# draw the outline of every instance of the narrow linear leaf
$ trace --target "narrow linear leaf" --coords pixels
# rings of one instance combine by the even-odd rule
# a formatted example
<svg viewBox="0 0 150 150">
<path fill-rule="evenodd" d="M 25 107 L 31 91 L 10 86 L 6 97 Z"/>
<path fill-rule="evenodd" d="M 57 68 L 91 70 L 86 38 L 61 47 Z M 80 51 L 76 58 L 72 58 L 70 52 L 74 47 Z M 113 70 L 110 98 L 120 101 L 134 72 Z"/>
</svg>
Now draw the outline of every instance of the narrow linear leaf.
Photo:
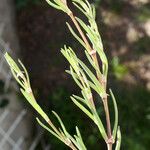
<svg viewBox="0 0 150 150">
<path fill-rule="evenodd" d="M 49 118 L 39 105 L 37 103 L 33 97 L 28 94 L 30 93 L 28 93 L 22 89 L 20 89 L 22 93 L 27 100 L 31 105 L 43 118 L 46 122 L 49 121 Z"/>
<path fill-rule="evenodd" d="M 93 90 L 97 92 L 97 95 L 98 93 L 101 97 L 102 96 L 101 92 L 102 93 L 101 91 L 95 84 L 88 80 L 90 86 Z"/>
<path fill-rule="evenodd" d="M 120 127 L 118 127 L 117 134 L 117 139 L 116 146 L 115 150 L 120 150 L 121 144 L 121 134 Z"/>
<path fill-rule="evenodd" d="M 15 71 L 17 73 L 21 72 L 20 68 L 18 67 L 16 63 L 10 56 L 7 52 L 6 52 L 4 56 L 7 62 L 11 69 Z"/>
<path fill-rule="evenodd" d="M 83 9 L 85 11 L 89 10 L 88 9 L 87 5 L 86 4 L 86 3 L 81 0 L 73 0 L 73 2 L 77 4 L 79 6 L 80 5 Z"/>
<path fill-rule="evenodd" d="M 71 68 L 70 66 L 70 71 L 73 78 L 77 85 L 82 89 L 83 89 L 83 87 L 79 81 L 79 77 L 76 76 L 77 74 L 73 72 L 72 66 Z"/>
<path fill-rule="evenodd" d="M 77 139 L 73 139 L 75 138 L 70 135 L 69 137 L 68 137 L 77 148 L 79 147 L 79 145 L 76 140 Z"/>
<path fill-rule="evenodd" d="M 94 121 L 96 125 L 97 125 L 102 136 L 105 141 L 107 139 L 107 135 L 105 129 L 99 116 L 97 113 L 97 112 L 94 111 L 93 113 L 94 115 Z"/>
<path fill-rule="evenodd" d="M 77 35 L 69 24 L 69 23 L 66 22 L 67 25 L 70 31 L 75 38 L 76 40 L 77 38 L 77 42 L 78 40 L 80 44 L 84 47 L 86 47 L 82 39 Z"/>
<path fill-rule="evenodd" d="M 22 67 L 24 71 L 26 79 L 27 79 L 28 85 L 30 85 L 30 81 L 28 73 L 25 67 L 21 61 L 19 59 L 18 61 Z"/>
<path fill-rule="evenodd" d="M 60 124 L 65 135 L 66 136 L 68 137 L 69 134 L 66 129 L 61 119 L 55 111 L 52 111 L 52 112 L 58 120 Z"/>
<path fill-rule="evenodd" d="M 76 127 L 76 132 L 79 139 L 80 139 L 79 142 L 81 146 L 82 150 L 87 150 L 87 149 L 84 143 L 80 132 L 77 126 Z"/>
<path fill-rule="evenodd" d="M 76 17 L 77 20 L 83 29 L 88 33 L 89 33 L 89 26 L 86 25 L 80 18 Z"/>
<path fill-rule="evenodd" d="M 40 125 L 41 126 L 49 132 L 60 140 L 60 141 L 64 142 L 63 139 L 62 139 L 53 131 L 45 125 L 37 118 L 36 119 L 37 121 Z"/>
<path fill-rule="evenodd" d="M 103 88 L 100 84 L 96 77 L 92 72 L 82 61 L 78 59 L 79 63 L 82 67 L 86 73 L 93 82 L 95 85 L 95 87 L 96 85 L 99 90 L 100 91 L 102 92 L 98 94 L 102 95 L 106 93 L 105 92 Z"/>
<path fill-rule="evenodd" d="M 90 63 L 97 72 L 101 75 L 101 73 L 98 67 L 96 66 L 91 57 L 87 51 L 85 51 L 86 56 Z"/>
<path fill-rule="evenodd" d="M 80 132 L 78 127 L 76 125 L 76 130 L 77 136 L 81 138 L 82 139 Z"/>
<path fill-rule="evenodd" d="M 10 68 L 13 75 L 16 80 L 22 88 L 25 88 L 24 83 L 23 81 L 18 78 L 16 72 L 11 68 Z"/>
<path fill-rule="evenodd" d="M 73 2 L 74 5 L 86 16 L 87 16 L 87 14 L 84 9 L 80 7 L 77 3 Z"/>
<path fill-rule="evenodd" d="M 96 12 L 95 7 L 96 6 L 92 5 L 91 4 L 92 10 L 93 19 L 95 20 L 96 16 Z"/>
<path fill-rule="evenodd" d="M 94 121 L 93 115 L 81 104 L 73 97 L 71 95 L 71 100 L 83 111 L 86 115 Z"/>
<path fill-rule="evenodd" d="M 89 98 L 89 94 L 88 94 L 86 89 L 83 89 L 81 92 L 83 96 L 84 100 L 85 98 L 86 104 L 89 108 L 89 109 L 93 108 L 93 104 L 92 104 L 90 99 Z"/>
<path fill-rule="evenodd" d="M 96 70 L 96 66 L 93 61 L 93 60 L 87 51 L 85 49 L 85 53 L 88 60 L 95 70 Z"/>
<path fill-rule="evenodd" d="M 78 149 L 81 150 L 86 150 L 85 145 L 84 145 L 82 140 L 77 136 L 76 135 L 74 136 L 76 140 L 78 145 Z"/>
<path fill-rule="evenodd" d="M 86 100 L 78 96 L 73 94 L 73 97 L 83 103 L 86 104 Z"/>
<path fill-rule="evenodd" d="M 113 131 L 113 137 L 115 141 L 118 125 L 118 110 L 116 100 L 113 93 L 111 89 L 110 88 L 110 93 L 113 101 L 115 114 L 115 119 Z"/>
<path fill-rule="evenodd" d="M 61 7 L 56 4 L 51 2 L 50 0 L 46 0 L 47 3 L 54 8 L 60 10 L 62 10 Z"/>
</svg>

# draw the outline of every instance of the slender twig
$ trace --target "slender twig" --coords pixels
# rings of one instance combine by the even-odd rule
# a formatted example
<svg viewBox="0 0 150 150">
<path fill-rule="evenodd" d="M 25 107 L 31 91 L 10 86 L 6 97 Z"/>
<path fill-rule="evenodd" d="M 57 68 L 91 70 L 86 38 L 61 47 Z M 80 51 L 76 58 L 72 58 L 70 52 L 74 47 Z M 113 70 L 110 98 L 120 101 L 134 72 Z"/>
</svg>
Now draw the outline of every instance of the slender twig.
<svg viewBox="0 0 150 150">
<path fill-rule="evenodd" d="M 86 45 L 87 49 L 90 54 L 92 54 L 92 58 L 95 63 L 99 69 L 99 65 L 96 53 L 96 51 L 93 50 L 88 41 L 86 37 L 80 27 L 73 13 L 71 12 L 71 13 L 67 15 L 69 15 L 71 19 L 78 31 L 83 40 Z M 103 99 L 103 104 L 105 112 L 106 120 L 107 127 L 107 131 L 108 141 L 106 141 L 108 146 L 108 150 L 112 150 L 112 148 L 113 140 L 111 140 L 112 138 L 112 133 L 111 129 L 110 116 L 108 104 L 107 93 L 106 95 Z M 106 78 L 104 78 L 97 72 L 96 71 L 97 77 L 99 81 L 103 86 L 103 87 L 106 91 L 107 83 Z M 93 101 L 93 100 L 92 98 L 91 101 Z M 94 51 L 94 53 L 92 52 Z M 93 103 L 95 102 L 91 102 Z"/>
<path fill-rule="evenodd" d="M 95 11 L 93 7 L 86 1 L 74 0 L 76 2 L 80 4 L 83 9 L 79 6 L 75 4 L 87 17 L 91 26 L 84 27 L 85 25 L 77 19 L 67 5 L 67 0 L 46 0 L 51 6 L 57 9 L 61 10 L 69 15 L 72 21 L 80 35 L 82 39 L 77 35 L 71 31 L 76 38 L 85 48 L 89 54 L 87 56 L 89 61 L 94 68 L 96 72 L 96 77 L 92 72 L 80 59 L 78 59 L 73 50 L 64 46 L 66 48 L 61 50 L 62 53 L 70 63 L 70 71 L 73 78 L 81 89 L 82 94 L 83 98 L 76 96 L 70 97 L 73 101 L 83 112 L 95 122 L 99 129 L 101 134 L 105 141 L 107 145 L 107 150 L 112 150 L 112 147 L 115 141 L 116 133 L 119 138 L 116 148 L 117 146 L 120 150 L 121 136 L 120 131 L 118 127 L 118 112 L 115 99 L 111 91 L 111 95 L 114 103 L 115 113 L 115 121 L 114 125 L 113 134 L 111 128 L 110 115 L 108 103 L 107 86 L 107 76 L 108 66 L 107 59 L 101 47 L 97 46 L 98 42 L 102 47 L 101 39 L 99 33 L 97 38 L 97 30 L 92 30 L 98 27 L 92 24 L 90 16 L 87 16 L 86 13 L 92 15 L 95 24 Z M 21 87 L 20 89 L 23 95 L 39 114 L 43 117 L 45 121 L 50 125 L 50 129 L 37 119 L 40 125 L 64 143 L 73 150 L 81 149 L 86 150 L 87 149 L 84 144 L 78 128 L 76 128 L 77 134 L 73 137 L 68 133 L 60 117 L 54 112 L 53 112 L 60 124 L 61 128 L 56 128 L 47 115 L 37 103 L 32 92 L 28 74 L 23 64 L 19 61 L 22 67 L 21 70 L 17 65 L 13 59 L 6 52 L 5 57 L 8 63 L 15 78 Z M 95 106 L 94 101 L 93 95 L 91 89 L 95 90 L 99 94 L 102 99 L 105 115 L 106 119 L 107 133 L 106 132 L 102 122 L 98 114 Z M 98 61 L 97 52 L 102 62 L 102 73 Z M 81 28 L 82 26 L 85 30 L 87 34 L 85 34 Z M 91 81 L 88 80 L 86 74 L 87 74 Z M 84 107 L 85 104 L 88 108 Z M 74 69 L 74 71 L 71 70 Z M 84 103 L 84 105 L 81 104 Z"/>
<path fill-rule="evenodd" d="M 70 17 L 76 28 L 81 36 L 83 40 L 86 45 L 87 49 L 89 53 L 92 57 L 93 60 L 98 68 L 99 68 L 99 65 L 96 53 L 97 52 L 93 50 L 88 41 L 86 37 L 80 27 L 72 11 L 70 14 L 68 14 Z M 99 81 L 101 81 L 101 77 L 99 73 L 97 71 L 97 77 Z"/>
<path fill-rule="evenodd" d="M 63 137 L 54 125 L 51 121 L 49 118 L 48 123 L 51 127 L 59 136 L 60 137 L 63 139 Z M 66 144 L 73 150 L 77 150 L 77 149 L 71 141 L 69 140 L 70 141 Z M 64 143 L 66 143 L 65 141 Z M 65 140 L 65 139 L 64 138 L 64 140 Z"/>
</svg>

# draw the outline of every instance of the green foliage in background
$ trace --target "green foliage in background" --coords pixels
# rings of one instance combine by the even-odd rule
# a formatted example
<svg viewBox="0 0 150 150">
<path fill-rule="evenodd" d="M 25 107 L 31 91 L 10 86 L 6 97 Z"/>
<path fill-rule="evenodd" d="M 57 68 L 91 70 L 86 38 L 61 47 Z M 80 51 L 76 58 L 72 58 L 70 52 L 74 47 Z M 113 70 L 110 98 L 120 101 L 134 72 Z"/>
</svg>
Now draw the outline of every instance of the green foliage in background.
<svg viewBox="0 0 150 150">
<path fill-rule="evenodd" d="M 148 3 L 147 5 L 141 6 L 138 13 L 137 12 L 136 18 L 139 22 L 143 22 L 148 21 L 148 20 L 150 17 L 150 8 L 148 7 L 150 7 Z"/>
<path fill-rule="evenodd" d="M 111 64 L 112 68 L 112 72 L 116 78 L 120 80 L 121 79 L 128 73 L 128 68 L 124 65 L 119 62 L 119 58 L 116 56 L 114 57 L 113 58 Z"/>
<path fill-rule="evenodd" d="M 120 117 L 120 121 L 122 124 L 122 141 L 124 141 L 122 144 L 122 149 L 135 150 L 148 150 L 150 146 L 149 140 L 150 142 L 150 129 L 149 131 L 150 124 L 150 120 L 148 117 L 150 113 L 149 109 L 150 107 L 150 100 L 149 102 L 150 96 L 150 92 L 148 91 L 143 87 L 141 85 L 133 87 L 134 86 L 128 87 L 130 86 L 124 86 L 125 83 L 120 83 L 121 86 L 117 87 L 116 85 L 115 94 L 116 92 L 116 97 L 117 99 L 121 99 L 122 100 L 118 102 L 118 105 L 121 111 L 120 114 L 123 117 Z M 117 84 L 118 86 L 118 81 Z"/>
</svg>

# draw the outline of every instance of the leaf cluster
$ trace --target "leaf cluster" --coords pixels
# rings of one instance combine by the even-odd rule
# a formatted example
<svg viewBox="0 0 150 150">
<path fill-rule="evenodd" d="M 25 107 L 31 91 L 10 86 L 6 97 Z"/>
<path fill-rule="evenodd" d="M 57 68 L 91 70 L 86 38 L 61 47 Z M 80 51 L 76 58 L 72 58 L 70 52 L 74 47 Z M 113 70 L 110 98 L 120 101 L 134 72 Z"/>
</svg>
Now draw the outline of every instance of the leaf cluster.
<svg viewBox="0 0 150 150">
<path fill-rule="evenodd" d="M 73 30 L 72 26 L 67 23 L 68 28 L 77 41 L 82 45 L 85 50 L 85 55 L 95 72 L 94 72 L 81 60 L 77 56 L 75 52 L 72 48 L 65 45 L 60 51 L 70 64 L 70 69 L 65 72 L 70 74 L 75 82 L 81 90 L 81 96 L 73 95 L 72 94 L 71 99 L 77 107 L 78 107 L 95 123 L 98 128 L 101 135 L 105 141 L 108 147 L 112 145 L 116 140 L 116 134 L 118 138 L 116 144 L 116 150 L 120 150 L 121 137 L 120 130 L 118 126 L 118 113 L 117 104 L 114 96 L 112 91 L 110 89 L 110 95 L 113 101 L 114 106 L 115 118 L 113 130 L 111 134 L 111 126 L 108 125 L 110 124 L 109 111 L 107 101 L 107 83 L 108 65 L 108 61 L 106 56 L 104 50 L 100 34 L 99 33 L 95 19 L 96 15 L 95 7 L 86 0 L 72 0 L 73 5 L 79 9 L 88 20 L 88 24 L 87 24 L 79 18 L 75 17 L 73 13 L 68 6 L 66 0 L 46 0 L 49 5 L 53 7 L 66 13 L 70 17 L 79 33 L 79 35 Z M 82 137 L 77 126 L 76 129 L 76 135 L 71 136 L 66 129 L 62 121 L 56 112 L 52 111 L 61 126 L 59 128 L 55 127 L 55 126 L 50 119 L 38 104 L 35 99 L 31 87 L 28 74 L 23 64 L 19 61 L 21 69 L 9 55 L 10 54 L 6 53 L 5 57 L 16 80 L 21 86 L 20 90 L 26 99 L 48 124 L 49 126 L 44 125 L 41 121 L 37 118 L 38 123 L 44 128 L 73 150 L 86 150 L 87 148 L 83 142 Z M 106 114 L 107 128 L 107 132 L 100 117 L 95 106 L 95 97 L 92 95 L 94 90 L 102 100 L 104 108 Z M 102 62 L 102 66 L 99 67 L 98 59 Z"/>
</svg>

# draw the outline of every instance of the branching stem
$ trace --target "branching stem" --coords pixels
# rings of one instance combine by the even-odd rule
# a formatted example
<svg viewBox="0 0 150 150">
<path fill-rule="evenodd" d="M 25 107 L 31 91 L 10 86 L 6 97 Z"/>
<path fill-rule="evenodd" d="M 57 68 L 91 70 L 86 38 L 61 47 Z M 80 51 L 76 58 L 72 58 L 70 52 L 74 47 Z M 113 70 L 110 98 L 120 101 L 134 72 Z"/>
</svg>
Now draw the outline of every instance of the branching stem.
<svg viewBox="0 0 150 150">
<path fill-rule="evenodd" d="M 112 138 L 112 133 L 111 129 L 110 116 L 108 104 L 108 102 L 107 95 L 104 99 L 103 97 L 103 104 L 105 112 L 106 120 L 107 127 L 107 131 L 108 141 L 110 142 L 107 142 L 107 146 L 108 150 L 112 150 L 112 148 L 113 140 L 111 140 Z M 86 37 L 80 27 L 73 13 L 71 12 L 72 13 L 68 14 L 70 17 L 75 26 L 83 40 L 86 45 L 87 49 L 89 53 L 90 54 L 93 50 L 88 41 Z M 104 84 L 103 82 L 103 78 L 102 75 L 97 72 L 96 71 L 97 77 L 99 81 L 103 86 L 106 91 L 106 84 L 107 86 L 106 80 Z M 98 68 L 100 68 L 99 65 L 96 53 L 94 53 L 91 55 L 94 62 Z M 93 103 L 94 105 L 94 102 Z"/>
<path fill-rule="evenodd" d="M 55 132 L 56 134 L 57 132 L 57 135 L 63 139 L 63 137 L 57 129 L 53 124 L 50 119 L 49 119 L 48 123 Z M 68 142 L 70 142 L 68 146 L 73 150 L 77 150 L 77 149 L 71 141 Z M 64 138 L 64 140 L 65 140 L 65 139 Z"/>
<path fill-rule="evenodd" d="M 86 46 L 89 53 L 90 54 L 93 50 L 88 41 L 85 35 L 81 29 L 81 26 L 80 28 L 79 24 L 76 19 L 72 11 L 70 14 L 68 14 L 70 17 L 75 26 L 83 40 Z M 99 68 L 99 65 L 96 53 L 94 53 L 91 55 L 94 62 L 97 67 Z M 96 74 L 97 72 L 97 77 L 100 82 L 101 80 L 101 76 L 97 71 Z"/>
</svg>

